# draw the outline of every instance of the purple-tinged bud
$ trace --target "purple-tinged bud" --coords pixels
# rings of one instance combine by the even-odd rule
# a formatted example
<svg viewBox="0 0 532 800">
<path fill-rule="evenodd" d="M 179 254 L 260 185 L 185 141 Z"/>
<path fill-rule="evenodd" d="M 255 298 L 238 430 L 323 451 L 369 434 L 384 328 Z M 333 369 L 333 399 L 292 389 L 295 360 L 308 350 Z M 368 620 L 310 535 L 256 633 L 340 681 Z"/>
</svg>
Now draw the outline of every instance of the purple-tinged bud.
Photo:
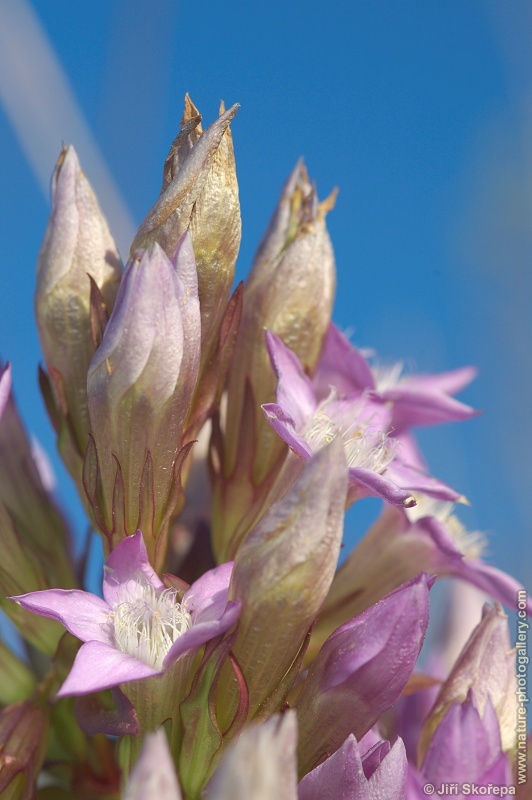
<svg viewBox="0 0 532 800">
<path fill-rule="evenodd" d="M 180 455 L 184 426 L 198 375 L 200 339 L 199 309 L 193 252 L 189 236 L 184 236 L 176 250 L 174 266 L 158 245 L 138 255 L 129 262 L 103 340 L 90 365 L 88 375 L 88 393 L 90 417 L 97 459 L 97 482 L 100 487 L 94 485 L 93 454 L 88 452 L 86 462 L 86 487 L 100 528 L 107 536 L 110 550 L 125 536 L 141 526 L 152 563 L 159 565 L 164 557 L 164 546 L 155 554 L 156 539 L 178 499 Z M 101 502 L 101 511 L 96 511 L 97 502 Z"/>
<path fill-rule="evenodd" d="M 233 653 L 245 678 L 249 694 L 249 718 L 267 715 L 284 701 L 297 675 L 290 672 L 326 596 L 333 578 L 341 545 L 347 485 L 347 469 L 341 446 L 338 442 L 333 442 L 307 462 L 300 476 L 289 492 L 267 511 L 237 551 L 229 596 L 242 602 L 238 631 Z M 234 678 L 229 686 L 224 685 L 221 692 L 228 722 L 233 718 L 237 687 Z"/>
<path fill-rule="evenodd" d="M 236 743 L 231 746 L 209 784 L 204 794 L 205 800 L 278 800 L 297 800 L 297 764 L 296 759 L 297 725 L 296 715 L 290 711 L 282 716 L 275 715 L 263 724 L 251 726 L 245 729 Z"/>
<path fill-rule="evenodd" d="M 191 235 L 196 259 L 201 310 L 202 350 L 206 353 L 216 339 L 233 281 L 241 234 L 241 220 L 232 137 L 229 125 L 239 107 L 235 104 L 226 113 L 222 104 L 219 118 L 202 133 L 200 114 L 187 96 L 180 132 L 173 143 L 165 163 L 161 194 L 141 225 L 131 248 L 131 252 L 158 243 L 171 258 L 181 236 L 188 229 Z"/>
<path fill-rule="evenodd" d="M 0 796 L 14 800 L 30 800 L 35 797 L 35 782 L 45 756 L 48 722 L 46 711 L 41 707 L 26 701 L 5 707 L 0 714 Z"/>
<path fill-rule="evenodd" d="M 60 155 L 52 181 L 52 212 L 38 260 L 35 306 L 39 336 L 51 384 L 61 453 L 75 479 L 79 481 L 82 459 L 88 442 L 89 426 L 86 379 L 88 367 L 96 348 L 91 333 L 91 278 L 97 288 L 100 302 L 106 306 L 106 313 L 111 313 L 121 276 L 121 261 L 105 220 L 91 187 L 81 170 L 74 148 L 69 146 Z"/>
<path fill-rule="evenodd" d="M 420 738 L 419 751 L 420 759 L 425 754 L 430 741 L 450 706 L 455 703 L 465 703 L 471 692 L 475 707 L 483 719 L 488 702 L 493 709 L 499 722 L 502 748 L 505 752 L 514 748 L 516 739 L 516 686 L 515 651 L 510 642 L 507 618 L 499 604 L 492 607 L 486 604 L 483 610 L 482 619 L 469 638 L 449 676 L 441 688 L 434 705 L 426 721 Z"/>
<path fill-rule="evenodd" d="M 363 755 L 362 743 L 358 744 L 354 736 L 350 735 L 339 750 L 302 778 L 298 788 L 298 800 L 322 800 L 329 798 L 336 800 L 404 800 L 407 775 L 407 762 L 404 744 L 399 737 L 393 745 L 387 741 L 378 742 Z"/>
<path fill-rule="evenodd" d="M 298 713 L 300 733 L 299 746 L 300 774 L 304 774 L 319 764 L 340 746 L 351 732 L 359 739 L 371 728 L 381 714 L 397 700 L 410 677 L 423 642 L 428 621 L 429 597 L 429 579 L 423 574 L 401 587 L 334 632 L 324 644 L 301 685 L 294 706 Z"/>
<path fill-rule="evenodd" d="M 173 762 L 169 750 L 165 732 L 161 729 L 156 732 L 147 735 L 138 760 L 122 795 L 122 800 L 182 800 L 182 795 L 178 783 Z"/>
</svg>

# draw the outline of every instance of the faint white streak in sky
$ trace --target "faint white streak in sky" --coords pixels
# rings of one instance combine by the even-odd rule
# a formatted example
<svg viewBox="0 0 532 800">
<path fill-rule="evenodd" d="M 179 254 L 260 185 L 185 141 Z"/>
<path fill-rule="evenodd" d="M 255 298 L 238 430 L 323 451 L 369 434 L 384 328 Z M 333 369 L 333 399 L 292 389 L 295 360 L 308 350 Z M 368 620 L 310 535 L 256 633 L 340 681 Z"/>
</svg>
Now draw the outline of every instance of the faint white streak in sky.
<svg viewBox="0 0 532 800">
<path fill-rule="evenodd" d="M 41 189 L 48 199 L 51 174 L 63 142 L 75 146 L 84 170 L 99 198 L 120 251 L 126 255 L 135 232 L 135 227 L 129 211 L 110 173 L 46 33 L 28 0 L 0 0 L 0 99 Z"/>
</svg>

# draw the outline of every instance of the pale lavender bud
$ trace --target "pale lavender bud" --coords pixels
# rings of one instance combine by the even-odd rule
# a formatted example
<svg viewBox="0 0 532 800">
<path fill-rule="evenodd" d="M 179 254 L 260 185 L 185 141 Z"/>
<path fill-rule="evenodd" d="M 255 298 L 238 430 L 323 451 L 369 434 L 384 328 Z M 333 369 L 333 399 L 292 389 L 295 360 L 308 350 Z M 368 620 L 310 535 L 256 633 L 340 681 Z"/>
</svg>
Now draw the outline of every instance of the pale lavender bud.
<svg viewBox="0 0 532 800">
<path fill-rule="evenodd" d="M 91 333 L 91 277 L 100 292 L 108 313 L 112 310 L 121 275 L 121 260 L 95 196 L 80 167 L 74 148 L 70 146 L 61 152 L 52 181 L 52 212 L 38 260 L 35 307 L 40 340 L 51 383 L 57 414 L 62 421 L 54 424 L 67 426 L 68 434 L 59 438 L 66 463 L 76 478 L 87 444 L 89 429 L 86 378 L 88 367 L 96 348 Z"/>
<path fill-rule="evenodd" d="M 133 533 L 141 524 L 150 555 L 164 520 L 177 501 L 177 476 L 175 472 L 182 443 L 183 431 L 198 373 L 200 338 L 199 308 L 192 247 L 189 237 L 185 235 L 176 252 L 176 268 L 158 246 L 137 255 L 128 265 L 103 340 L 90 365 L 88 375 L 89 408 L 102 494 L 102 531 L 113 536 L 110 549 L 125 535 Z M 89 486 L 89 496 L 98 497 L 98 491 Z"/>
</svg>

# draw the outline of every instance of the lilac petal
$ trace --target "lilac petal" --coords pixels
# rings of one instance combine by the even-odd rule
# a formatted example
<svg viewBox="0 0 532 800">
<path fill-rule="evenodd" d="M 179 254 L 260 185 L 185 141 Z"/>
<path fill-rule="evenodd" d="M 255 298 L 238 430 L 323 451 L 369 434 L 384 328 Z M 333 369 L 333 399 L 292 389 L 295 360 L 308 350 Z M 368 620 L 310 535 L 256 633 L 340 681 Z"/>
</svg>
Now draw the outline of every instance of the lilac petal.
<svg viewBox="0 0 532 800">
<path fill-rule="evenodd" d="M 413 494 L 418 492 L 443 501 L 460 502 L 464 500 L 463 496 L 439 480 L 405 463 L 397 457 L 389 466 L 386 471 L 386 476 L 398 486 L 402 488 L 407 489 Z"/>
<path fill-rule="evenodd" d="M 364 774 L 357 741 L 354 735 L 350 735 L 339 749 L 322 763 L 305 775 L 300 782 L 298 788 L 298 800 L 369 800 L 370 796 L 369 789 Z"/>
<path fill-rule="evenodd" d="M 123 539 L 112 552 L 104 568 L 103 592 L 105 600 L 113 609 L 118 601 L 118 597 L 121 586 L 133 580 L 138 582 L 140 572 L 155 589 L 163 589 L 164 585 L 150 564 L 141 531 L 137 529 L 136 533 Z"/>
<path fill-rule="evenodd" d="M 339 395 L 351 395 L 375 388 L 374 377 L 369 364 L 360 351 L 352 345 L 332 322 L 327 332 L 322 353 L 313 382 L 317 396 L 321 399 L 325 398 L 330 392 L 330 387 L 334 386 Z"/>
<path fill-rule="evenodd" d="M 161 674 L 159 671 L 135 658 L 118 650 L 114 647 L 100 641 L 89 641 L 81 647 L 78 652 L 71 670 L 68 676 L 57 694 L 58 697 L 77 695 L 82 695 L 111 688 L 125 682 L 134 681 Z"/>
<path fill-rule="evenodd" d="M 369 764 L 365 756 L 362 761 L 364 771 L 368 779 L 370 800 L 401 800 L 405 797 L 408 765 L 404 743 L 398 737 L 390 750 L 388 742 L 382 742 L 377 753 L 381 760 L 373 773 L 368 777 Z"/>
<path fill-rule="evenodd" d="M 398 457 L 400 461 L 422 472 L 428 472 L 428 467 L 423 455 L 413 434 L 409 431 L 405 431 L 393 438 L 398 442 L 399 446 Z"/>
<path fill-rule="evenodd" d="M 410 490 L 401 488 L 387 478 L 390 469 L 386 470 L 385 476 L 364 468 L 350 468 L 348 472 L 350 486 L 356 487 L 357 491 L 354 493 L 349 493 L 349 500 L 366 496 L 380 497 L 390 504 L 398 506 L 404 506 L 405 504 L 414 505 L 414 500 L 410 504 L 411 494 Z"/>
<path fill-rule="evenodd" d="M 305 374 L 296 355 L 273 333 L 265 331 L 266 344 L 272 365 L 276 373 L 278 380 L 276 399 L 279 404 L 294 421 L 297 429 L 302 428 L 315 411 L 317 404 L 312 384 Z"/>
<path fill-rule="evenodd" d="M 294 419 L 281 406 L 276 403 L 271 403 L 261 406 L 267 421 L 276 432 L 289 446 L 294 452 L 306 460 L 312 456 L 312 450 L 304 439 L 296 433 Z"/>
<path fill-rule="evenodd" d="M 372 690 L 381 682 L 379 702 L 384 702 L 384 694 L 394 695 L 388 705 L 394 703 L 409 678 L 424 639 L 429 613 L 429 590 L 432 582 L 423 572 L 414 579 L 406 582 L 349 622 L 337 629 L 324 644 L 321 651 L 323 658 L 327 658 L 326 665 L 319 690 L 326 692 L 350 681 L 369 708 L 376 703 Z M 388 676 L 393 666 L 393 681 Z M 356 647 L 349 648 L 349 642 L 356 643 Z M 370 730 L 371 724 L 364 731 Z"/>
<path fill-rule="evenodd" d="M 405 584 L 335 631 L 326 641 L 311 665 L 294 704 L 298 714 L 300 727 L 299 748 L 300 766 L 302 770 L 310 770 L 322 761 L 328 752 L 336 750 L 350 733 L 360 738 L 371 728 L 382 713 L 396 702 L 411 675 L 423 642 L 428 621 L 429 602 L 428 591 L 432 582 L 424 574 Z"/>
<path fill-rule="evenodd" d="M 477 416 L 482 413 L 444 393 L 429 392 L 410 386 L 399 386 L 385 392 L 381 396 L 384 401 L 393 403 L 393 420 L 394 432 L 398 433 L 413 426 L 423 426 L 455 421 L 461 421 Z"/>
<path fill-rule="evenodd" d="M 93 594 L 79 590 L 49 589 L 10 598 L 27 610 L 58 621 L 73 635 L 84 642 L 95 641 L 108 644 L 112 644 L 112 636 L 108 621 L 109 614 L 111 610 L 109 606 L 105 601 Z"/>
<path fill-rule="evenodd" d="M 474 367 L 469 366 L 437 374 L 431 374 L 425 375 L 421 374 L 409 376 L 405 379 L 405 383 L 410 387 L 424 391 L 431 391 L 439 393 L 452 394 L 456 394 L 472 382 L 478 374 L 478 370 Z"/>
<path fill-rule="evenodd" d="M 391 744 L 387 739 L 386 741 L 378 740 L 365 752 L 362 758 L 363 769 L 366 778 L 370 778 L 378 768 L 382 761 L 391 750 Z M 362 739 L 359 745 L 359 747 L 367 736 L 367 733 Z"/>
<path fill-rule="evenodd" d="M 215 605 L 218 607 L 221 601 L 225 606 L 230 581 L 233 568 L 233 562 L 226 562 L 204 573 L 198 580 L 194 582 L 186 592 L 183 598 L 183 602 L 188 612 L 194 615 L 201 622 L 200 615 L 207 612 L 210 606 Z"/>
<path fill-rule="evenodd" d="M 165 670 L 186 652 L 199 649 L 202 645 L 226 632 L 238 619 L 241 609 L 241 601 L 229 601 L 224 612 L 219 618 L 195 623 L 175 641 L 165 658 L 163 664 L 163 669 Z"/>
<path fill-rule="evenodd" d="M 470 583 L 507 606 L 515 608 L 515 599 L 518 591 L 524 587 L 512 577 L 501 570 L 485 563 L 479 559 L 465 557 L 455 545 L 444 523 L 433 517 L 423 517 L 410 527 L 412 531 L 419 531 L 426 541 L 432 540 L 434 546 L 431 566 L 427 564 L 423 568 L 439 573 L 453 575 Z M 527 614 L 532 616 L 532 598 L 527 598 Z"/>
</svg>

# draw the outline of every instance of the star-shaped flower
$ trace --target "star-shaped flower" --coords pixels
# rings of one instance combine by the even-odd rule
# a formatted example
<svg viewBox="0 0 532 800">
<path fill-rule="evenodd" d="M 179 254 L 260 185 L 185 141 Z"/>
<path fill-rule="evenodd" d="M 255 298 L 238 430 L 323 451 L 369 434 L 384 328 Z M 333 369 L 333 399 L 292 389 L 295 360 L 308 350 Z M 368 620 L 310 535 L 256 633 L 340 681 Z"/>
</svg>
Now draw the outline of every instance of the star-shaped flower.
<svg viewBox="0 0 532 800">
<path fill-rule="evenodd" d="M 349 395 L 340 395 L 333 386 L 328 398 L 320 401 L 312 383 L 305 374 L 295 354 L 274 334 L 266 331 L 266 341 L 272 364 L 278 379 L 276 403 L 269 403 L 262 406 L 267 421 L 296 454 L 306 460 L 334 438 L 339 437 L 343 444 L 349 471 L 349 503 L 364 496 L 381 497 L 392 505 L 411 507 L 416 504 L 415 494 L 419 492 L 439 499 L 455 502 L 462 499 L 458 493 L 422 470 L 417 462 L 410 459 L 412 449 L 408 441 L 399 441 L 393 434 L 393 406 L 374 397 L 370 390 Z M 403 449 L 408 459 L 404 458 Z"/>
<path fill-rule="evenodd" d="M 104 599 L 85 591 L 56 589 L 34 592 L 12 598 L 26 609 L 61 622 L 69 632 L 84 642 L 77 655 L 70 673 L 59 691 L 58 696 L 81 695 L 110 688 L 120 684 L 162 674 L 184 654 L 198 649 L 209 640 L 222 634 L 234 624 L 240 612 L 240 602 L 227 602 L 227 594 L 233 563 L 224 564 L 206 573 L 187 590 L 179 602 L 176 589 L 166 587 L 150 565 L 141 531 L 134 534 L 126 538 L 113 550 L 105 567 L 103 586 Z"/>
</svg>

